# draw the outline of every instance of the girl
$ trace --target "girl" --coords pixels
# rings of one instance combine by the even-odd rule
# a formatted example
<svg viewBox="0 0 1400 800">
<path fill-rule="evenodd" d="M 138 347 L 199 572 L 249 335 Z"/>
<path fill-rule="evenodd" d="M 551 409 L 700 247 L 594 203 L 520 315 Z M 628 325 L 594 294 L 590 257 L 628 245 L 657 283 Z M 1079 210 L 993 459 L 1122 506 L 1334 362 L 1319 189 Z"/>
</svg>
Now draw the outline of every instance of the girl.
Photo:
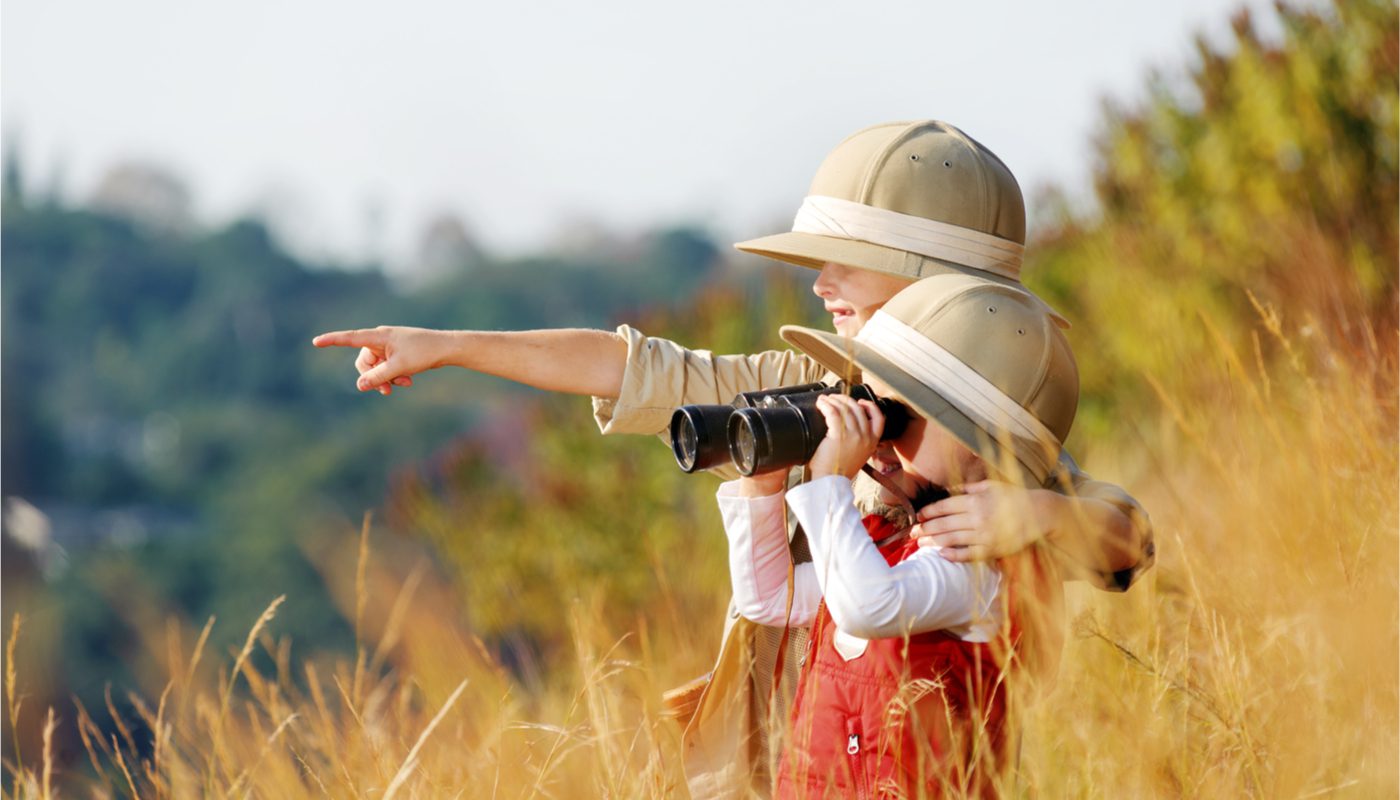
<svg viewBox="0 0 1400 800">
<path fill-rule="evenodd" d="M 828 431 L 808 465 L 812 481 L 784 492 L 785 474 L 771 473 L 724 484 L 718 495 L 730 544 L 731 577 L 740 614 L 761 624 L 813 625 L 792 716 L 791 739 L 778 771 L 779 797 L 993 794 L 1006 754 L 1006 673 L 1021 662 L 1043 668 L 1058 649 L 1059 637 L 1040 611 L 1057 619 L 1059 581 L 1035 549 L 990 565 L 952 562 L 917 544 L 880 515 L 860 516 L 850 484 L 877 447 L 884 421 L 875 404 L 837 396 L 820 400 Z M 914 412 L 904 433 L 892 443 L 902 468 L 896 490 L 909 497 L 940 488 L 957 492 L 988 477 L 1038 487 L 1060 479 L 1055 462 L 1078 405 L 1078 374 L 1067 342 L 1043 307 L 1023 291 L 976 278 L 950 275 L 927 278 L 898 293 L 853 339 L 792 326 L 782 328 L 784 339 L 837 374 L 860 372 L 877 395 L 899 399 Z M 783 501 L 807 532 L 813 561 L 790 570 Z"/>
</svg>

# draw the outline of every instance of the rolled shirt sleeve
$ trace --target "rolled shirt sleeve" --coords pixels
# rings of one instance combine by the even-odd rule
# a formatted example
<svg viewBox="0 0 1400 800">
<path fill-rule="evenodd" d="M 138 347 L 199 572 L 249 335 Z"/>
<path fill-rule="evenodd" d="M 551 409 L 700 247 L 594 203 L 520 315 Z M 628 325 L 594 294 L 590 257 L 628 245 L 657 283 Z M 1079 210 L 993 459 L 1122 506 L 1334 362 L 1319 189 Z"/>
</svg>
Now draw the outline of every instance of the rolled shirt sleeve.
<svg viewBox="0 0 1400 800">
<path fill-rule="evenodd" d="M 769 351 L 748 355 L 716 355 L 706 350 L 691 350 L 669 340 L 647 336 L 626 324 L 615 331 L 627 341 L 628 353 L 621 388 L 617 399 L 593 397 L 594 417 L 602 433 L 666 434 L 673 411 L 679 406 L 698 403 L 721 404 L 730 402 L 740 392 L 795 385 L 822 380 L 827 371 L 809 357 L 793 351 Z"/>
<path fill-rule="evenodd" d="M 1068 559 L 1058 559 L 1068 570 L 1068 574 L 1108 591 L 1125 591 L 1145 572 L 1155 564 L 1155 544 L 1151 521 L 1142 505 L 1122 488 L 1114 484 L 1094 479 L 1082 471 L 1069 453 L 1061 453 L 1060 465 L 1069 473 L 1074 496 L 1106 502 L 1120 509 L 1129 519 L 1138 532 L 1141 546 L 1132 565 L 1117 571 L 1105 572 L 1095 571 L 1073 563 L 1065 563 Z"/>
</svg>

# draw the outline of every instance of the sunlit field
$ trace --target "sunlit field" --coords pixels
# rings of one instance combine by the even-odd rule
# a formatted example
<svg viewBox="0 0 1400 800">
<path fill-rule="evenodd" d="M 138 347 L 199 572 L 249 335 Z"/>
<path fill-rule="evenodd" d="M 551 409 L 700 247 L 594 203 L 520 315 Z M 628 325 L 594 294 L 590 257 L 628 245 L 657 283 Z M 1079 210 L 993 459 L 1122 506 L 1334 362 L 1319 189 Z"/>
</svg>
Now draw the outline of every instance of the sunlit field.
<svg viewBox="0 0 1400 800">
<path fill-rule="evenodd" d="M 1072 588 L 1070 634 L 1056 688 L 1027 712 L 1020 771 L 1006 787 L 1012 796 L 1388 796 L 1397 790 L 1397 478 L 1393 359 L 1380 353 L 1359 363 L 1317 346 L 1305 356 L 1284 328 L 1262 330 L 1299 355 L 1298 365 L 1261 373 L 1250 357 L 1223 349 L 1200 368 L 1218 375 L 1218 395 L 1200 398 L 1164 397 L 1139 420 L 1143 438 L 1092 454 L 1096 470 L 1134 474 L 1131 486 L 1155 516 L 1158 566 L 1125 596 Z M 293 642 L 277 634 L 277 601 L 250 628 L 246 648 L 230 654 L 206 652 L 202 630 L 173 623 L 150 640 L 167 682 L 158 695 L 131 699 L 139 718 L 124 719 L 107 708 L 15 709 L 27 676 L 6 674 L 10 710 L 45 725 L 76 725 L 88 749 L 80 768 L 99 796 L 410 797 L 671 796 L 679 791 L 678 729 L 659 712 L 660 692 L 705 668 L 716 643 L 725 576 L 715 558 L 699 573 L 680 562 L 661 565 L 649 576 L 663 588 L 644 617 L 618 618 L 597 593 L 557 591 L 556 614 L 569 637 L 529 684 L 499 662 L 461 619 L 462 597 L 426 566 L 398 570 L 375 555 L 372 537 L 347 530 L 344 545 L 325 557 L 327 575 L 363 643 L 356 660 L 297 658 Z M 7 753 L 16 796 L 48 796 L 55 781 L 52 752 Z M 665 585 L 683 580 L 709 589 L 714 602 L 700 602 Z M 509 594 L 514 575 L 491 578 L 493 590 Z M 23 627 L 11 635 L 10 647 L 24 647 Z M 714 520 L 694 522 L 698 538 Z"/>
<path fill-rule="evenodd" d="M 1393 797 L 1400 793 L 1400 433 L 1397 423 L 1397 24 L 1393 3 L 1337 3 L 1340 22 L 1300 13 L 1285 18 L 1286 42 L 1263 44 L 1242 24 L 1228 54 L 1209 54 L 1190 73 L 1196 101 L 1156 84 L 1139 108 L 1106 110 L 1093 171 L 1100 208 L 1085 217 L 1066 211 L 1031 242 L 1026 282 L 1070 317 L 1085 395 L 1069 446 L 1089 474 L 1122 485 L 1148 509 L 1155 533 L 1156 565 L 1123 595 L 1069 583 L 1064 654 L 1053 688 L 1021 710 L 1020 760 L 999 786 L 1005 797 Z M 467 440 L 396 477 L 383 508 L 298 536 L 355 634 L 355 655 L 307 652 L 279 625 L 280 597 L 257 619 L 170 620 L 156 608 L 129 612 L 142 637 L 129 665 L 137 684 L 113 686 L 104 707 L 34 704 L 22 656 L 44 623 L 6 616 L 6 731 L 5 797 L 280 798 L 685 797 L 679 726 L 662 711 L 661 693 L 708 671 L 717 652 L 729 585 L 712 477 L 681 475 L 660 441 L 598 436 L 585 400 L 552 397 L 498 410 L 510 444 Z M 714 288 L 685 313 L 640 320 L 642 329 L 722 351 L 775 345 L 778 323 L 802 320 L 805 288 L 776 281 L 763 293 Z M 236 630 L 245 646 L 224 651 L 208 646 L 212 630 Z M 58 729 L 79 731 L 82 750 L 65 753 L 54 743 Z"/>
</svg>

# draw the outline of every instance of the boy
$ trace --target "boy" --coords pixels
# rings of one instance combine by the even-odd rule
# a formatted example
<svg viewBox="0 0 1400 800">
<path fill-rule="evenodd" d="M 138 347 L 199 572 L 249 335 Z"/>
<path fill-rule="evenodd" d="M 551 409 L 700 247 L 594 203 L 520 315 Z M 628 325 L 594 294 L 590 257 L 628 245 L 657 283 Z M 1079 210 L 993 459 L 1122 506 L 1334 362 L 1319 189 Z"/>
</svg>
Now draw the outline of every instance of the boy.
<svg viewBox="0 0 1400 800">
<path fill-rule="evenodd" d="M 920 279 L 943 274 L 968 274 L 1016 288 L 1025 233 L 1024 203 L 1014 177 L 994 154 L 953 126 L 935 120 L 871 126 L 847 138 L 824 160 L 790 232 L 738 244 L 738 248 L 819 270 L 814 287 L 840 332 L 854 335 L 895 293 Z M 718 357 L 645 335 L 625 324 L 615 331 L 561 330 L 513 332 L 439 331 L 393 327 L 331 333 L 315 338 L 316 346 L 360 346 L 358 389 L 390 394 L 395 386 L 411 386 L 413 374 L 449 364 L 508 378 L 539 388 L 593 396 L 595 418 L 604 433 L 664 433 L 674 407 L 694 403 L 726 403 L 738 392 L 820 381 L 828 371 L 819 362 L 789 351 Z M 1138 503 L 1118 487 L 1089 479 L 1064 455 L 1074 493 L 988 483 L 969 485 L 968 492 L 919 509 L 919 535 L 949 561 L 982 560 L 1015 552 L 1048 538 L 1066 570 L 1108 589 L 1125 590 L 1153 561 L 1151 529 Z M 751 781 L 764 787 L 770 696 L 777 699 L 779 719 L 798 667 L 791 657 L 780 670 L 787 677 L 774 692 L 775 658 L 789 636 L 786 627 L 755 627 L 730 614 L 719 660 L 686 735 L 687 768 L 694 796 L 729 796 Z M 994 508 L 1007 501 L 1031 508 L 1028 524 L 1006 536 L 986 524 Z M 873 483 L 859 476 L 856 490 L 865 509 L 877 508 Z M 788 656 L 801 650 L 805 634 L 792 630 Z M 797 560 L 806 560 L 805 539 L 795 537 L 792 549 Z M 885 458 L 880 471 L 893 470 L 895 463 Z"/>
<path fill-rule="evenodd" d="M 783 511 L 785 473 L 758 475 L 722 485 L 718 495 L 728 537 L 735 603 L 745 617 L 761 624 L 814 625 L 793 710 L 791 737 L 776 779 L 779 797 L 994 795 L 1007 750 L 1005 682 L 1012 661 L 1039 662 L 1058 653 L 1058 627 L 1007 606 L 1010 595 L 1047 592 L 1029 611 L 1055 610 L 1059 578 L 1048 579 L 1034 549 L 992 566 L 951 562 L 917 545 L 881 515 L 859 515 L 850 482 L 876 450 L 885 420 L 874 403 L 837 395 L 818 400 L 828 431 L 809 463 L 810 482 L 786 491 L 786 502 L 807 534 L 813 562 L 791 565 Z M 1069 479 L 1056 466 L 1078 402 L 1078 373 L 1068 344 L 1043 307 L 1022 291 L 966 276 L 944 275 L 923 280 L 898 294 L 852 338 L 787 325 L 783 338 L 837 374 L 853 376 L 857 369 L 878 396 L 896 398 L 912 410 L 910 424 L 892 443 L 902 467 L 901 488 L 909 496 L 936 486 L 959 493 L 964 485 L 991 477 L 1035 487 Z"/>
</svg>

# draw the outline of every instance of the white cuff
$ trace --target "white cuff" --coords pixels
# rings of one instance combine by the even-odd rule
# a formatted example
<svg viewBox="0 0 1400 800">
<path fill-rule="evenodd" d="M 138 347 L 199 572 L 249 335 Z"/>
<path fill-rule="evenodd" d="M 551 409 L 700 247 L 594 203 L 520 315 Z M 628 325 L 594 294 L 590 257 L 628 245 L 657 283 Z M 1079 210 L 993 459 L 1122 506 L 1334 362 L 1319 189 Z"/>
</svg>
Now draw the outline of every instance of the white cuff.
<svg viewBox="0 0 1400 800">
<path fill-rule="evenodd" d="M 783 492 L 756 498 L 738 496 L 738 481 L 730 481 L 721 485 L 716 495 L 729 542 L 729 560 L 735 607 L 744 618 L 767 625 L 782 625 L 787 623 L 789 554 Z"/>
</svg>

